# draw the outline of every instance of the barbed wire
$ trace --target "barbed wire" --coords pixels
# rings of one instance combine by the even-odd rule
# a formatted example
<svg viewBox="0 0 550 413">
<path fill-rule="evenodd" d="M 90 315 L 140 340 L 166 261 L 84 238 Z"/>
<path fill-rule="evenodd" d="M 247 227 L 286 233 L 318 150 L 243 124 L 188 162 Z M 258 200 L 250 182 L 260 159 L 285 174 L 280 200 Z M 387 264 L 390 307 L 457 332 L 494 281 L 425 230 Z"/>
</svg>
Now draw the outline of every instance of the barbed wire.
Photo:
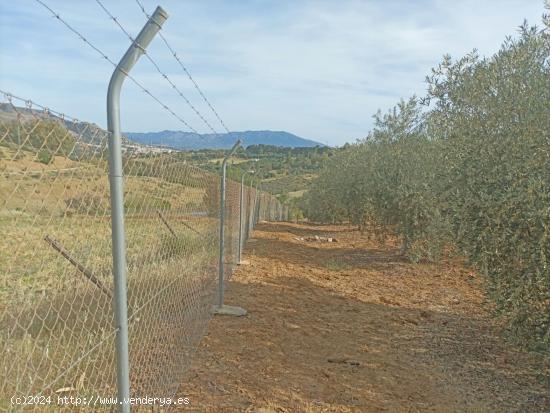
<svg viewBox="0 0 550 413">
<path fill-rule="evenodd" d="M 31 110 L 36 110 L 32 108 L 35 107 L 46 113 L 52 114 L 58 117 L 63 120 L 67 120 L 75 123 L 80 122 L 78 119 L 68 116 L 63 113 L 52 110 L 49 108 L 41 105 L 29 99 L 25 99 L 15 95 L 9 92 L 0 89 L 0 94 L 2 94 L 5 98 L 8 103 L 12 103 L 13 99 L 17 100 L 23 103 L 26 109 Z"/>
<path fill-rule="evenodd" d="M 134 38 L 125 28 L 121 23 L 118 18 L 113 15 L 102 2 L 101 0 L 95 0 L 96 2 L 109 17 L 121 30 L 134 45 L 142 50 L 145 56 L 151 63 L 159 74 L 165 79 L 176 92 L 187 104 L 203 122 L 214 134 L 218 135 L 218 133 L 194 105 L 190 101 L 170 78 L 165 72 L 163 72 L 158 64 L 141 45 L 137 44 Z"/>
<path fill-rule="evenodd" d="M 230 131 L 216 110 L 201 89 L 179 57 L 176 52 L 171 46 L 164 35 L 159 31 L 159 36 L 177 62 L 188 77 L 192 83 L 199 94 L 213 113 L 224 129 L 228 134 Z M 140 0 L 135 0 L 141 10 L 146 17 L 150 19 L 150 15 L 146 11 L 143 5 Z"/>
<path fill-rule="evenodd" d="M 154 95 L 131 75 L 129 73 L 122 69 L 100 49 L 89 41 L 89 40 L 60 16 L 60 14 L 55 11 L 42 0 L 34 0 L 53 14 L 52 15 L 85 43 L 94 50 L 104 59 L 127 76 L 135 85 L 148 95 L 180 122 L 190 130 L 198 135 L 200 135 L 198 131 L 194 128 L 180 116 L 176 113 L 167 105 Z"/>
</svg>

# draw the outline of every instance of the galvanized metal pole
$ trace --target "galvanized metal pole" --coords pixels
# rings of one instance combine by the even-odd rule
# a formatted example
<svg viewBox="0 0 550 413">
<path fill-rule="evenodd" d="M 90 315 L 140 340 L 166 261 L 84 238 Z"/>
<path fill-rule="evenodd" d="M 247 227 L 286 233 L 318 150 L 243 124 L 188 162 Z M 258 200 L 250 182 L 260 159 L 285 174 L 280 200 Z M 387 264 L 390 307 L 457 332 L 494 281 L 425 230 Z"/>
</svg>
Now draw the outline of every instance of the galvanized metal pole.
<svg viewBox="0 0 550 413">
<path fill-rule="evenodd" d="M 255 189 L 254 203 L 253 222 L 253 228 L 255 228 L 257 224 L 257 219 L 259 204 L 259 182 L 258 182 Z"/>
<path fill-rule="evenodd" d="M 262 206 L 262 199 L 261 184 L 258 184 L 258 186 L 256 189 L 257 193 L 256 194 L 256 210 L 254 213 L 254 227 L 256 227 L 256 226 L 260 220 L 260 209 Z"/>
<path fill-rule="evenodd" d="M 253 188 L 253 192 L 251 194 L 252 200 L 252 204 L 250 220 L 249 225 L 249 233 L 251 233 L 255 226 L 255 221 L 257 205 L 258 184 L 257 182 L 256 185 L 251 188 Z"/>
<path fill-rule="evenodd" d="M 247 220 L 246 229 L 247 227 L 246 236 L 246 240 L 248 240 L 252 231 L 252 227 L 253 223 L 252 220 L 255 208 L 254 200 L 253 195 L 254 195 L 253 190 L 253 184 L 251 181 L 251 185 L 248 191 L 248 205 L 249 205 L 247 213 Z"/>
<path fill-rule="evenodd" d="M 257 184 L 256 191 L 255 211 L 254 220 L 254 227 L 258 224 L 260 216 L 261 200 L 261 182 Z"/>
<path fill-rule="evenodd" d="M 244 179 L 247 173 L 254 173 L 254 171 L 245 171 L 241 177 L 240 197 L 239 220 L 239 227 L 238 250 L 238 263 L 241 264 L 242 262 L 242 255 L 243 233 L 243 216 L 244 210 L 243 206 L 244 202 Z"/>
<path fill-rule="evenodd" d="M 253 199 L 253 208 L 251 218 L 250 231 L 252 231 L 254 229 L 255 225 L 255 221 L 257 205 L 257 191 L 258 185 L 256 184 L 255 188 L 254 186 Z"/>
<path fill-rule="evenodd" d="M 107 97 L 107 119 L 109 134 L 109 173 L 111 208 L 113 269 L 114 283 L 114 305 L 116 329 L 117 388 L 118 406 L 119 412 L 128 413 L 131 407 L 129 403 L 130 393 L 129 366 L 128 333 L 127 298 L 126 264 L 123 196 L 123 173 L 120 116 L 120 94 L 122 85 L 127 75 L 140 57 L 168 17 L 167 13 L 159 6 L 155 11 L 138 35 L 133 43 L 121 59 L 110 80 Z"/>
<path fill-rule="evenodd" d="M 219 252 L 219 275 L 218 298 L 218 308 L 222 309 L 224 298 L 224 250 L 225 242 L 224 238 L 225 234 L 225 210 L 226 188 L 226 172 L 227 162 L 241 144 L 241 140 L 238 140 L 233 146 L 228 154 L 224 158 L 222 162 L 221 184 L 220 191 L 220 229 Z"/>
<path fill-rule="evenodd" d="M 243 216 L 244 188 L 244 179 L 247 172 L 246 172 L 242 174 L 241 179 L 240 193 L 239 216 L 239 225 L 238 248 L 238 261 L 239 265 L 241 263 L 242 251 L 242 226 Z"/>
</svg>

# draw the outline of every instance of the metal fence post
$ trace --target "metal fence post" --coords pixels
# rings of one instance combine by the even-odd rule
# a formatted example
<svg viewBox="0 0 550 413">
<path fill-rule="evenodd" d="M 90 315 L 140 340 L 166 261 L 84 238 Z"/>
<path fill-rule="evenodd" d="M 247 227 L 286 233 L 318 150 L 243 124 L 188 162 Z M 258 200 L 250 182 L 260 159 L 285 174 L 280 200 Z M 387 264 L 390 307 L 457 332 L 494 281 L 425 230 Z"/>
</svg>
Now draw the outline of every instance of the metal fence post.
<svg viewBox="0 0 550 413">
<path fill-rule="evenodd" d="M 251 185 L 248 191 L 248 201 L 247 222 L 247 228 L 246 239 L 249 239 L 250 236 L 253 228 L 253 219 L 255 208 L 254 192 L 254 188 L 251 182 Z"/>
<path fill-rule="evenodd" d="M 258 185 L 257 189 L 256 207 L 254 221 L 254 226 L 256 227 L 259 221 L 261 204 L 261 198 L 260 185 Z"/>
<path fill-rule="evenodd" d="M 224 239 L 225 235 L 225 210 L 226 188 L 226 176 L 227 162 L 241 144 L 241 140 L 238 140 L 233 146 L 229 152 L 224 158 L 222 162 L 221 180 L 220 187 L 220 224 L 219 257 L 219 271 L 218 300 L 217 305 L 214 309 L 214 313 L 217 314 L 241 316 L 246 315 L 246 310 L 239 307 L 229 306 L 223 304 L 224 300 L 224 287 L 225 251 L 224 253 L 225 241 Z"/>
<path fill-rule="evenodd" d="M 255 217 L 256 213 L 257 193 L 257 184 L 256 187 L 253 187 L 253 191 L 251 194 L 252 201 L 250 202 L 252 203 L 250 221 L 249 231 L 251 234 L 255 226 Z"/>
<path fill-rule="evenodd" d="M 258 189 L 258 184 L 254 187 L 253 196 L 253 206 L 251 220 L 251 231 L 255 228 L 256 224 L 257 205 Z"/>
<path fill-rule="evenodd" d="M 243 216 L 244 210 L 243 206 L 244 202 L 244 179 L 247 173 L 252 173 L 253 175 L 254 171 L 250 170 L 244 172 L 241 177 L 240 196 L 239 220 L 239 226 L 238 249 L 238 264 L 242 264 L 242 258 L 243 236 Z"/>
<path fill-rule="evenodd" d="M 257 185 L 256 192 L 256 198 L 257 196 L 256 204 L 256 208 L 254 220 L 254 226 L 255 228 L 260 220 L 260 217 L 262 204 L 261 195 L 262 197 L 261 188 L 261 182 Z"/>
<path fill-rule="evenodd" d="M 107 96 L 107 119 L 109 134 L 109 177 L 111 206 L 113 267 L 114 285 L 114 305 L 116 329 L 117 387 L 118 406 L 119 412 L 130 412 L 130 406 L 129 402 L 130 394 L 128 334 L 126 262 L 123 193 L 123 174 L 122 151 L 120 120 L 120 91 L 125 78 L 168 17 L 168 15 L 160 6 L 155 11 L 138 35 L 133 43 L 121 59 L 110 79 Z"/>
</svg>

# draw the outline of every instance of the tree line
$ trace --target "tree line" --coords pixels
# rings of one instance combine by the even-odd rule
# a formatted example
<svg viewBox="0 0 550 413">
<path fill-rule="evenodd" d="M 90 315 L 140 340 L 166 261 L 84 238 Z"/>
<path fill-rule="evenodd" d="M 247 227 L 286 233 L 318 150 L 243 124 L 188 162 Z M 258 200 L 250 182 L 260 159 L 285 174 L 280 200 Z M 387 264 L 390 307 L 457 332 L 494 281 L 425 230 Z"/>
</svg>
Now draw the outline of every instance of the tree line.
<svg viewBox="0 0 550 413">
<path fill-rule="evenodd" d="M 446 56 L 427 78 L 427 95 L 401 101 L 387 113 L 377 112 L 373 130 L 363 139 L 339 152 L 330 159 L 303 199 L 302 206 L 309 219 L 327 222 L 346 222 L 392 232 L 402 237 L 402 252 L 415 261 L 422 259 L 437 261 L 443 252 L 450 249 L 464 256 L 487 278 L 489 294 L 494 300 L 497 313 L 503 317 L 510 337 L 534 349 L 550 351 L 550 51 L 549 18 L 544 16 L 544 28 L 530 27 L 525 22 L 516 38 L 507 37 L 499 51 L 491 57 L 480 57 L 475 51 L 457 60 Z"/>
</svg>

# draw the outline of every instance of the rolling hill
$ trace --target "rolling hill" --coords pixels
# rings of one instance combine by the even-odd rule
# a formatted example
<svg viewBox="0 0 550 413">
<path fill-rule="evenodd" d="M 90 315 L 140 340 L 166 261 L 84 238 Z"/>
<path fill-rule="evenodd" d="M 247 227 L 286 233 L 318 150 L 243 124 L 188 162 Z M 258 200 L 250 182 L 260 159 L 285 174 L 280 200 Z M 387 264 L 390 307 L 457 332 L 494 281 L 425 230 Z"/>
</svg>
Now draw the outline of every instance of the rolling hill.
<svg viewBox="0 0 550 413">
<path fill-rule="evenodd" d="M 149 145 L 160 146 L 160 145 L 183 150 L 210 149 L 229 149 L 237 139 L 243 140 L 245 146 L 262 144 L 283 147 L 305 147 L 326 146 L 318 142 L 311 140 L 302 138 L 287 132 L 281 131 L 256 131 L 234 132 L 219 134 L 198 134 L 189 132 L 164 130 L 160 132 L 139 133 L 127 132 L 124 135 L 134 142 Z"/>
</svg>

